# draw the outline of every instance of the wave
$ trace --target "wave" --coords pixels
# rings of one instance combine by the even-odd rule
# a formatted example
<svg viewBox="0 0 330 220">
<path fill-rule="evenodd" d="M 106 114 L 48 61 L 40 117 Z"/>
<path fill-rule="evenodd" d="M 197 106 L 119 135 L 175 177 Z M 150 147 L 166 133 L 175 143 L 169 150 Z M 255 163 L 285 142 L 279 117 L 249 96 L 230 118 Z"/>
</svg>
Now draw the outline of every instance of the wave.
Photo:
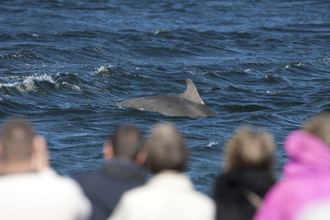
<svg viewBox="0 0 330 220">
<path fill-rule="evenodd" d="M 18 51 L 19 52 L 13 53 L 2 55 L 0 55 L 0 58 L 15 60 L 20 60 L 24 59 L 27 60 L 31 60 L 40 59 L 40 56 L 32 49 L 27 49 L 23 48 Z"/>
<path fill-rule="evenodd" d="M 12 36 L 8 34 L 0 33 L 0 41 L 3 42 L 13 40 L 13 37 Z"/>
<path fill-rule="evenodd" d="M 14 87 L 20 91 L 20 92 L 24 92 L 37 91 L 36 81 L 42 82 L 42 81 L 50 83 L 57 86 L 57 85 L 53 78 L 50 76 L 46 74 L 42 74 L 44 75 L 30 76 L 26 77 L 22 82 L 6 83 L 0 83 L 0 88 L 7 88 Z"/>
<path fill-rule="evenodd" d="M 235 104 L 237 105 L 232 105 L 222 106 L 226 108 L 228 112 L 253 112 L 267 110 L 271 110 L 271 108 L 261 105 L 254 104 L 246 105 L 241 105 Z"/>
<path fill-rule="evenodd" d="M 114 68 L 117 66 L 109 65 L 107 66 L 101 66 L 98 68 L 96 68 L 96 72 L 99 73 L 106 73 L 110 71 L 112 67 L 113 68 Z"/>
<path fill-rule="evenodd" d="M 124 68 L 117 66 L 111 65 L 107 65 L 109 66 L 101 66 L 97 68 L 95 68 L 96 75 L 100 77 L 103 77 L 111 75 L 122 76 L 124 76 L 130 78 L 138 78 L 149 79 L 149 77 L 139 74 L 138 74 L 135 72 L 140 69 L 137 67 L 133 68 L 135 69 L 129 68 Z"/>
<path fill-rule="evenodd" d="M 295 67 L 299 67 L 305 65 L 304 63 L 300 62 L 294 62 L 296 63 L 292 63 L 285 65 L 285 68 Z"/>
<path fill-rule="evenodd" d="M 211 147 L 218 144 L 218 142 L 211 142 L 207 145 L 205 146 L 210 147 Z"/>
<path fill-rule="evenodd" d="M 160 30 L 162 29 L 158 30 L 155 32 L 154 31 L 154 35 L 168 33 L 168 31 L 166 30 Z"/>
<path fill-rule="evenodd" d="M 7 95 L 15 93 L 12 89 L 13 88 L 17 89 L 20 93 L 36 92 L 44 94 L 53 92 L 57 93 L 61 93 L 68 94 L 65 90 L 82 92 L 92 94 L 94 93 L 90 91 L 82 88 L 80 84 L 86 85 L 86 87 L 96 90 L 100 90 L 91 86 L 90 86 L 88 81 L 85 82 L 83 79 L 79 78 L 74 74 L 70 73 L 57 73 L 54 77 L 45 73 L 40 75 L 26 76 L 17 76 L 1 77 L 0 79 L 3 79 L 7 81 L 17 81 L 15 82 L 10 82 L 0 83 L 0 94 L 5 94 Z"/>
<path fill-rule="evenodd" d="M 326 57 L 324 58 L 317 58 L 318 61 L 324 61 L 325 62 L 330 61 L 330 57 Z"/>
</svg>

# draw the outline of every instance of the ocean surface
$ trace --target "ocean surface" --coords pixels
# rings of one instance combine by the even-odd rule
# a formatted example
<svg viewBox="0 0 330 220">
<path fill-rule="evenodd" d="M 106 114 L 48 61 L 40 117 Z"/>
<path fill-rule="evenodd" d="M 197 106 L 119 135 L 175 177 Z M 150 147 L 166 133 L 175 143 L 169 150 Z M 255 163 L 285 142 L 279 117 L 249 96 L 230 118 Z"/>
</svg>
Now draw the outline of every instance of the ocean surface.
<svg viewBox="0 0 330 220">
<path fill-rule="evenodd" d="M 191 155 L 186 173 L 190 176 L 199 191 L 212 195 L 214 181 L 221 171 L 225 141 L 241 123 L 249 123 L 260 128 L 266 128 L 274 134 L 277 145 L 277 163 L 278 177 L 286 158 L 282 143 L 284 137 L 290 132 L 300 127 L 307 118 L 319 112 L 330 111 L 330 2 L 318 0 L 313 1 L 243 0 L 204 1 L 192 0 L 137 1 L 127 0 L 91 1 L 34 0 L 1 0 L 0 5 L 0 122 L 10 115 L 25 115 L 34 122 L 36 130 L 47 138 L 51 156 L 51 166 L 61 174 L 71 176 L 96 170 L 102 165 L 102 144 L 118 124 L 127 123 L 137 125 L 146 136 L 155 123 L 166 121 L 174 123 L 185 135 Z M 114 106 L 118 102 L 145 96 L 177 94 L 185 90 L 185 78 L 191 79 L 195 84 L 203 101 L 219 116 L 202 118 L 172 117 L 153 112 L 142 111 Z"/>
</svg>

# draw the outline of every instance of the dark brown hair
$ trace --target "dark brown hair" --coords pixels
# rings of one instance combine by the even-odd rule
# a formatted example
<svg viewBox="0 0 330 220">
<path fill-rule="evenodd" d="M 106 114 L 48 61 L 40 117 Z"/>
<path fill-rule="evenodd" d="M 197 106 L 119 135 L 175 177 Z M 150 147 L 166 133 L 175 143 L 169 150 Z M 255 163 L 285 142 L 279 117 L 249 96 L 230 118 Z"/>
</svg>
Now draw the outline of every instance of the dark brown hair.
<svg viewBox="0 0 330 220">
<path fill-rule="evenodd" d="M 129 158 L 134 160 L 138 153 L 143 147 L 143 138 L 141 133 L 138 128 L 135 127 L 130 125 L 120 125 L 115 131 L 111 138 L 114 154 L 116 156 Z"/>
</svg>

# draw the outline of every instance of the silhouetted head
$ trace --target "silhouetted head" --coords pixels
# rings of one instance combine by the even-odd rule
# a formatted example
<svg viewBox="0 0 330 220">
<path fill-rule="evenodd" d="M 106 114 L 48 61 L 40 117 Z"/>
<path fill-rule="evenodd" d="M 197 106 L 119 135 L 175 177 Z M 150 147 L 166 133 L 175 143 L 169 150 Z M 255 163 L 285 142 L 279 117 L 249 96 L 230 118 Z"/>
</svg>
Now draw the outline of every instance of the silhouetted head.
<svg viewBox="0 0 330 220">
<path fill-rule="evenodd" d="M 153 127 L 149 138 L 147 142 L 147 149 L 149 154 L 148 161 L 148 165 L 151 172 L 156 173 L 165 170 L 182 171 L 184 167 L 188 157 L 188 152 L 185 143 L 184 138 L 174 125 L 167 123 L 159 123 Z"/>
<path fill-rule="evenodd" d="M 109 138 L 109 142 L 106 142 L 104 146 L 104 157 L 107 158 L 111 158 L 114 156 L 133 160 L 137 158 L 138 153 L 143 149 L 143 138 L 141 133 L 138 128 L 135 127 L 130 125 L 120 125 L 115 131 Z"/>
<path fill-rule="evenodd" d="M 2 160 L 5 162 L 9 162 L 13 163 L 18 162 L 30 160 L 32 151 L 31 149 L 34 136 L 33 128 L 31 124 L 24 118 L 18 117 L 12 117 L 7 120 L 3 125 L 0 136 L 2 155 Z"/>
<path fill-rule="evenodd" d="M 275 160 L 274 158 L 275 144 L 272 136 L 269 132 L 265 131 L 253 131 L 250 127 L 244 126 L 239 128 L 227 142 L 226 145 L 226 157 L 225 170 L 230 171 L 244 169 L 267 169 L 272 173 Z"/>
<path fill-rule="evenodd" d="M 303 126 L 303 130 L 304 130 L 318 137 L 322 140 L 328 145 L 330 146 L 330 114 L 328 113 L 321 113 L 319 114 L 318 114 L 306 121 L 305 125 Z"/>
</svg>

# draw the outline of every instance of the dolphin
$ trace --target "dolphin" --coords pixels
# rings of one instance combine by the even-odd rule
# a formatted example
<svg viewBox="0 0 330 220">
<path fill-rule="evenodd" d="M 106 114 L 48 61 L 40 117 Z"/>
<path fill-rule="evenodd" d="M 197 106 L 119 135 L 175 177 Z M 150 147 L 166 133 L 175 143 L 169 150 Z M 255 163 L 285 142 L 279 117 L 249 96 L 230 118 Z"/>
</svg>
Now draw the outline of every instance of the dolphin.
<svg viewBox="0 0 330 220">
<path fill-rule="evenodd" d="M 187 116 L 196 118 L 199 117 L 213 116 L 218 115 L 205 105 L 198 92 L 194 84 L 190 79 L 186 78 L 185 80 L 187 87 L 184 93 L 180 94 L 170 95 L 155 96 L 145 97 L 138 98 L 118 103 L 114 106 L 134 108 L 139 110 L 154 111 L 165 115 L 174 116 Z"/>
</svg>

